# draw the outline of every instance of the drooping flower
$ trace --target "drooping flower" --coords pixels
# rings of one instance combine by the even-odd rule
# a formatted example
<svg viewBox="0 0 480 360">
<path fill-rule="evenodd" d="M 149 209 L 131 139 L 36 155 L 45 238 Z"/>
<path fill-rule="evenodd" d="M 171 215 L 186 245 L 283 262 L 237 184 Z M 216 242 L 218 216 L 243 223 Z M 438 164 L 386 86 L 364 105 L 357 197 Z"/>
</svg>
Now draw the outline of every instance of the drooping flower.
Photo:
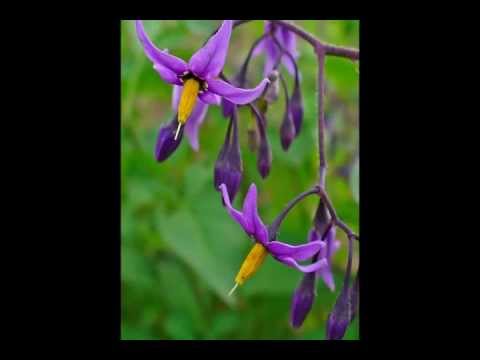
<svg viewBox="0 0 480 360">
<path fill-rule="evenodd" d="M 261 41 L 252 54 L 255 56 L 265 52 L 265 58 L 264 73 L 267 77 L 279 60 L 279 57 L 282 56 L 280 60 L 292 76 L 296 70 L 291 58 L 284 54 L 282 55 L 280 50 L 270 35 Z M 274 26 L 273 35 L 279 42 L 283 48 L 291 54 L 294 59 L 298 58 L 295 34 L 282 26 L 275 26 L 269 21 L 265 21 L 265 33 L 272 33 L 272 26 Z"/>
<path fill-rule="evenodd" d="M 260 96 L 269 81 L 265 79 L 256 87 L 252 89 L 244 89 L 235 87 L 218 78 L 224 65 L 228 49 L 233 24 L 233 20 L 225 20 L 217 31 L 190 59 L 188 63 L 164 50 L 158 49 L 149 38 L 145 31 L 142 21 L 137 19 L 136 25 L 137 34 L 147 57 L 154 63 L 154 68 L 163 80 L 173 85 L 183 87 L 178 107 L 178 124 L 176 138 L 181 126 L 185 124 L 190 117 L 197 101 L 197 97 L 206 104 L 220 105 L 221 96 L 235 104 L 248 104 Z"/>
<path fill-rule="evenodd" d="M 230 199 L 234 199 L 238 191 L 242 177 L 243 169 L 238 134 L 238 122 L 236 106 L 234 106 L 224 142 L 216 162 L 214 170 L 214 183 L 215 189 L 219 190 L 221 184 L 225 184 L 227 188 Z"/>
<path fill-rule="evenodd" d="M 311 258 L 314 254 L 318 253 L 325 244 L 321 241 L 310 242 L 302 245 L 291 245 L 275 240 L 276 233 L 270 233 L 269 229 L 263 223 L 258 213 L 257 204 L 257 190 L 255 184 L 252 183 L 245 198 L 243 206 L 242 213 L 232 207 L 226 186 L 223 183 L 220 187 L 225 205 L 229 214 L 243 229 L 246 233 L 255 243 L 252 249 L 244 261 L 235 279 L 235 285 L 230 294 L 234 291 L 238 285 L 241 285 L 256 272 L 264 260 L 267 254 L 271 254 L 276 260 L 290 267 L 293 267 L 304 273 L 314 272 L 328 265 L 326 259 L 320 259 L 316 262 L 308 265 L 302 265 L 297 262 Z"/>
</svg>

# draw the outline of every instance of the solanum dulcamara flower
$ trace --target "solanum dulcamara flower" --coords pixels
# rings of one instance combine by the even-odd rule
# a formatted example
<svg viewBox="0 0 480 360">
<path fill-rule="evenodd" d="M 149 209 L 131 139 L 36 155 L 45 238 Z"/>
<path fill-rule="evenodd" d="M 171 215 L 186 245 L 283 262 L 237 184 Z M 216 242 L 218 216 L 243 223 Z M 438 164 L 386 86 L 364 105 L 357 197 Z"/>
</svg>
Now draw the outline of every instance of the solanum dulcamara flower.
<svg viewBox="0 0 480 360">
<path fill-rule="evenodd" d="M 180 129 L 189 120 L 198 100 L 206 104 L 219 105 L 222 97 L 235 104 L 243 105 L 251 102 L 258 98 L 262 93 L 269 80 L 264 78 L 258 86 L 252 89 L 238 88 L 218 78 L 223 68 L 226 58 L 233 25 L 233 20 L 225 20 L 215 34 L 198 51 L 193 54 L 188 63 L 165 50 L 161 50 L 154 45 L 146 33 L 142 21 L 137 19 L 136 24 L 137 34 L 147 57 L 152 61 L 154 68 L 163 80 L 170 84 L 180 86 L 182 90 L 177 110 L 178 114 L 177 118 L 178 124 L 174 140 L 177 140 Z"/>
<path fill-rule="evenodd" d="M 274 259 L 290 267 L 293 267 L 305 273 L 315 272 L 328 265 L 327 260 L 322 258 L 315 262 L 307 265 L 301 265 L 297 261 L 307 260 L 317 253 L 326 245 L 321 241 L 315 241 L 300 245 L 292 245 L 275 240 L 276 234 L 270 233 L 268 227 L 264 225 L 258 213 L 257 204 L 257 190 L 256 185 L 252 183 L 244 200 L 243 207 L 241 212 L 233 208 L 231 204 L 229 195 L 225 184 L 220 185 L 224 203 L 229 214 L 243 229 L 250 238 L 254 241 L 254 245 L 244 261 L 235 279 L 235 285 L 231 290 L 230 294 L 235 290 L 238 285 L 241 285 L 257 271 L 269 253 Z"/>
</svg>

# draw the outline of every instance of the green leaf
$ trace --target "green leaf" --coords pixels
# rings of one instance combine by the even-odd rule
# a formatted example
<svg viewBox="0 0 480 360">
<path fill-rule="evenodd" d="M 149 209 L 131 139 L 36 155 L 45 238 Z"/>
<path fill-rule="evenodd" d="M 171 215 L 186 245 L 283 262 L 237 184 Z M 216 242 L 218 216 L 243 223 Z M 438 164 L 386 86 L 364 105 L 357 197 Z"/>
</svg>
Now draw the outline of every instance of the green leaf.
<svg viewBox="0 0 480 360">
<path fill-rule="evenodd" d="M 175 312 L 168 314 L 164 325 L 165 331 L 170 338 L 176 340 L 191 340 L 195 339 L 195 334 L 192 328 L 192 324 L 190 320 L 184 313 L 178 312 Z"/>
<path fill-rule="evenodd" d="M 202 230 L 197 221 L 188 210 L 183 209 L 170 216 L 159 220 L 159 229 L 165 241 L 178 256 L 185 261 L 210 288 L 228 305 L 233 306 L 235 303 L 234 297 L 229 297 L 228 293 L 233 284 L 232 280 L 235 275 L 234 265 L 229 267 L 214 256 L 206 241 Z"/>
<path fill-rule="evenodd" d="M 192 286 L 193 284 L 180 264 L 172 261 L 162 261 L 158 267 L 158 274 L 160 281 L 160 285 L 163 299 L 168 307 L 168 312 L 174 311 L 186 314 L 194 325 L 195 329 L 200 332 L 206 325 L 205 320 L 202 314 L 199 302 Z"/>
</svg>

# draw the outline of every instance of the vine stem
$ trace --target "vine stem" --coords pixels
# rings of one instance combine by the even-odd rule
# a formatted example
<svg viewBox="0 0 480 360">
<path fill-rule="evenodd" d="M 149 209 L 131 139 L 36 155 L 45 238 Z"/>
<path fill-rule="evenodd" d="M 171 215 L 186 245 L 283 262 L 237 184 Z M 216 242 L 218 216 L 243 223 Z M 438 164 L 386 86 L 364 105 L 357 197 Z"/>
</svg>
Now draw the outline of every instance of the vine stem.
<svg viewBox="0 0 480 360">
<path fill-rule="evenodd" d="M 320 40 L 316 37 L 300 27 L 288 21 L 280 20 L 270 20 L 271 22 L 282 26 L 288 29 L 311 44 L 314 49 L 320 48 L 321 47 L 324 51 L 326 55 L 331 55 L 341 57 L 348 58 L 352 60 L 359 60 L 360 53 L 358 49 L 343 47 L 325 43 Z"/>
<path fill-rule="evenodd" d="M 325 188 L 326 175 L 327 169 L 327 162 L 325 152 L 325 129 L 324 102 L 325 80 L 325 76 L 324 72 L 325 66 L 325 54 L 324 49 L 320 47 L 315 50 L 317 50 L 318 68 L 318 100 L 317 98 L 318 106 L 318 131 L 319 153 L 319 183 L 322 188 Z"/>
</svg>

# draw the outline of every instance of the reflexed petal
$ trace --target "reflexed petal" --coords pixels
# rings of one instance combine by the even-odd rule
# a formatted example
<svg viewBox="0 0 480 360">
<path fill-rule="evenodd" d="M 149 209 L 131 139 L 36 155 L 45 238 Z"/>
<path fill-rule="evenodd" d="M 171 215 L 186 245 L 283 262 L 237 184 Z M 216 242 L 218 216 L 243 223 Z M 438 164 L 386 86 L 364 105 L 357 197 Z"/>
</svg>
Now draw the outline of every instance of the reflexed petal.
<svg viewBox="0 0 480 360">
<path fill-rule="evenodd" d="M 221 97 L 208 91 L 204 91 L 206 92 L 203 92 L 198 95 L 199 97 L 204 103 L 212 105 L 220 105 L 221 101 Z"/>
<path fill-rule="evenodd" d="M 286 55 L 283 55 L 282 58 L 282 62 L 285 67 L 291 75 L 294 75 L 295 73 L 295 67 L 290 57 Z"/>
<path fill-rule="evenodd" d="M 175 85 L 182 85 L 182 83 L 175 72 L 172 71 L 163 66 L 158 63 L 154 63 L 153 67 L 164 81 L 170 84 Z"/>
<path fill-rule="evenodd" d="M 267 41 L 266 37 L 259 42 L 255 48 L 252 53 L 252 57 L 255 57 L 259 55 L 265 51 L 265 42 Z"/>
<path fill-rule="evenodd" d="M 282 27 L 281 32 L 281 40 L 282 38 L 284 48 L 295 58 L 299 57 L 298 56 L 296 41 L 296 35 L 292 32 L 287 29 Z"/>
<path fill-rule="evenodd" d="M 159 49 L 152 43 L 145 31 L 143 24 L 141 20 L 136 20 L 136 29 L 139 39 L 143 46 L 145 54 L 152 62 L 157 63 L 178 75 L 183 74 L 188 68 L 186 62 L 181 59 L 177 57 Z"/>
<path fill-rule="evenodd" d="M 260 84 L 256 87 L 252 89 L 244 89 L 235 87 L 229 84 L 222 80 L 216 79 L 208 79 L 207 82 L 209 87 L 209 91 L 217 94 L 225 98 L 235 104 L 243 105 L 252 102 L 262 95 L 263 91 L 268 83 L 269 83 L 269 79 L 263 79 Z"/>
<path fill-rule="evenodd" d="M 178 107 L 181 95 L 183 88 L 182 86 L 173 86 L 172 99 L 172 109 L 176 112 Z"/>
<path fill-rule="evenodd" d="M 209 106 L 201 101 L 197 101 L 196 105 L 185 126 L 185 132 L 191 146 L 195 151 L 199 150 L 198 132 L 200 127 L 203 122 Z"/>
<path fill-rule="evenodd" d="M 224 98 L 222 98 L 222 110 L 224 117 L 228 118 L 233 115 L 232 114 L 234 110 L 234 104 Z"/>
<path fill-rule="evenodd" d="M 273 69 L 276 64 L 278 55 L 273 51 L 267 51 L 266 58 L 265 56 L 264 72 L 264 76 L 266 77 L 271 73 Z"/>
<path fill-rule="evenodd" d="M 335 291 L 335 284 L 330 265 L 326 267 L 321 269 L 317 271 L 317 276 L 320 276 L 326 285 L 332 292 Z"/>
<path fill-rule="evenodd" d="M 227 188 L 225 184 L 221 184 L 220 189 L 222 193 L 223 200 L 227 209 L 228 212 L 233 219 L 239 224 L 240 224 L 245 231 L 249 235 L 253 233 L 252 229 L 248 227 L 247 222 L 246 222 L 242 213 L 232 207 L 228 193 Z"/>
<path fill-rule="evenodd" d="M 293 258 L 289 257 L 275 257 L 277 260 L 283 263 L 288 266 L 293 267 L 305 273 L 314 272 L 324 267 L 328 266 L 326 259 L 321 259 L 314 263 L 307 265 L 301 265 L 296 262 Z"/>
<path fill-rule="evenodd" d="M 299 245 L 292 245 L 284 243 L 277 241 L 273 241 L 267 244 L 267 248 L 274 256 L 283 257 L 283 256 L 290 257 L 296 260 L 306 260 L 312 257 L 323 247 L 325 247 L 325 243 L 319 240 L 318 241 L 310 242 L 305 244 Z"/>
<path fill-rule="evenodd" d="M 213 35 L 204 46 L 197 51 L 190 59 L 189 64 L 190 69 L 199 77 L 203 79 L 210 76 L 215 77 L 220 73 L 224 65 L 228 49 L 233 24 L 233 20 L 224 20 L 216 34 Z"/>
<path fill-rule="evenodd" d="M 311 242 L 320 240 L 320 238 L 314 228 L 311 228 L 308 235 L 308 241 Z"/>
<path fill-rule="evenodd" d="M 336 233 L 336 227 L 334 226 L 332 226 L 329 230 L 325 238 L 325 242 L 327 243 L 327 252 L 326 256 L 329 261 L 331 260 L 333 254 L 334 248 L 334 244 Z"/>
<path fill-rule="evenodd" d="M 252 233 L 259 242 L 266 245 L 268 238 L 268 232 L 266 228 L 258 214 L 257 201 L 257 193 L 256 184 L 252 183 L 244 200 L 243 209 L 242 209 L 245 221 L 247 222 L 248 226 L 252 229 Z"/>
</svg>

